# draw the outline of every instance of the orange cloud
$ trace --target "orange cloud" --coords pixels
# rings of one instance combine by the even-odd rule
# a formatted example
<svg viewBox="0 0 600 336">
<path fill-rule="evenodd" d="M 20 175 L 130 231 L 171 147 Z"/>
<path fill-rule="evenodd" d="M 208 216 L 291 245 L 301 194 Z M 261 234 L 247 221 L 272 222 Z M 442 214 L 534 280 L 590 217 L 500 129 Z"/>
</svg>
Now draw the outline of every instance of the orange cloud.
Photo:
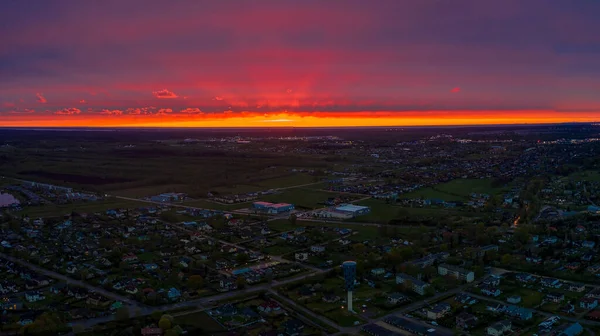
<svg viewBox="0 0 600 336">
<path fill-rule="evenodd" d="M 79 103 L 84 104 L 86 103 L 86 100 L 83 100 L 83 99 L 79 101 Z"/>
<path fill-rule="evenodd" d="M 457 93 L 461 91 L 460 87 L 456 87 L 452 89 L 449 91 L 452 93 Z"/>
<path fill-rule="evenodd" d="M 47 103 L 47 101 L 45 97 L 40 93 L 36 93 L 37 101 L 40 103 Z"/>
<path fill-rule="evenodd" d="M 174 92 L 172 92 L 166 89 L 164 89 L 162 90 L 156 91 L 152 92 L 152 93 L 155 98 L 164 99 L 169 99 L 178 98 L 178 94 L 177 96 Z"/>
<path fill-rule="evenodd" d="M 223 97 L 219 96 L 215 96 L 213 99 L 213 100 L 222 101 L 223 99 Z"/>
<path fill-rule="evenodd" d="M 66 108 L 64 109 L 55 111 L 54 114 L 59 115 L 69 115 L 80 114 L 81 112 L 81 110 L 77 108 Z"/>
<path fill-rule="evenodd" d="M 100 111 L 100 114 L 109 115 L 114 115 L 112 116 L 118 115 L 122 115 L 123 113 L 123 111 L 119 110 L 112 110 L 104 109 Z"/>
<path fill-rule="evenodd" d="M 157 111 L 157 114 L 162 115 L 168 114 L 173 112 L 174 111 L 170 108 L 162 108 Z"/>
<path fill-rule="evenodd" d="M 9 111 L 9 113 L 14 114 L 32 113 L 36 112 L 35 111 L 34 109 L 30 109 L 26 108 L 25 109 L 19 110 L 15 110 Z"/>
<path fill-rule="evenodd" d="M 198 108 L 187 108 L 179 111 L 180 113 L 193 114 L 199 114 L 203 112 Z"/>
</svg>

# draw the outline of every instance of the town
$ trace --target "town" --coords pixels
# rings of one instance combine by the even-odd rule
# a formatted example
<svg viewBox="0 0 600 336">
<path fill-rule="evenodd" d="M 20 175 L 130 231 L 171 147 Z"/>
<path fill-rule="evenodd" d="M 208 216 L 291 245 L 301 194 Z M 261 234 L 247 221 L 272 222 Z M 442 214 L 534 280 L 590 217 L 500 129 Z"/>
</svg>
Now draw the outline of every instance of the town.
<svg viewBox="0 0 600 336">
<path fill-rule="evenodd" d="M 0 334 L 38 333 L 88 335 L 356 335 L 593 335 L 600 330 L 600 211 L 598 193 L 600 189 L 600 144 L 596 140 L 598 126 L 588 125 L 457 128 L 397 129 L 281 131 L 277 134 L 188 133 L 182 131 L 88 135 L 76 144 L 68 137 L 56 139 L 42 131 L 7 131 L 1 150 L 0 205 L 3 211 L 0 226 Z M 37 147 L 38 140 L 45 139 L 45 151 Z"/>
</svg>

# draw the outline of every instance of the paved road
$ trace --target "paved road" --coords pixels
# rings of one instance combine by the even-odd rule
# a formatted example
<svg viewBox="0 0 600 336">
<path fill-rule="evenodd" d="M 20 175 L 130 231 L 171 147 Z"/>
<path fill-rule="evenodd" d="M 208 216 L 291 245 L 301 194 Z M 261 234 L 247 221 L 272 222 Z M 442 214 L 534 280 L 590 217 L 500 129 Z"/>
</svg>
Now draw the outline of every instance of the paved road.
<svg viewBox="0 0 600 336">
<path fill-rule="evenodd" d="M 353 333 L 358 329 L 356 328 L 341 327 L 334 322 L 305 308 L 293 301 L 285 297 L 280 295 L 276 291 L 270 290 L 268 292 L 274 296 L 275 296 L 277 300 L 284 302 L 288 305 L 299 311 L 303 314 L 319 321 L 331 327 L 339 330 L 343 333 Z"/>
<path fill-rule="evenodd" d="M 68 284 L 72 284 L 78 286 L 83 287 L 89 290 L 94 291 L 114 300 L 120 301 L 128 304 L 136 308 L 141 308 L 145 306 L 135 301 L 123 296 L 106 290 L 102 288 L 91 285 L 82 281 L 76 280 L 61 274 L 38 266 L 28 262 L 5 254 L 0 252 L 0 257 L 21 265 L 26 267 L 39 273 L 65 282 Z"/>
<path fill-rule="evenodd" d="M 589 325 L 600 326 L 600 322 L 573 317 L 556 314 L 550 313 L 536 309 L 531 309 L 535 312 L 543 316 L 550 317 L 555 316 L 559 316 L 563 320 L 574 322 L 578 322 L 581 324 L 585 324 Z M 504 301 L 489 297 L 476 294 L 469 292 L 468 294 L 473 297 L 477 298 L 483 301 L 488 301 L 505 305 L 508 304 Z"/>
<path fill-rule="evenodd" d="M 311 273 L 309 274 L 303 274 L 287 279 L 276 281 L 274 280 L 272 284 L 263 284 L 247 288 L 243 290 L 238 290 L 215 295 L 188 301 L 169 304 L 158 306 L 145 306 L 133 311 L 132 316 L 136 313 L 139 316 L 149 315 L 157 311 L 165 311 L 183 308 L 197 308 L 197 310 L 205 310 L 212 306 L 213 302 L 225 300 L 241 295 L 270 290 L 272 286 L 290 283 L 315 275 L 315 273 Z M 101 323 L 105 323 L 114 320 L 114 315 L 73 322 L 73 324 L 88 328 Z M 186 311 L 184 314 L 190 313 Z"/>
</svg>

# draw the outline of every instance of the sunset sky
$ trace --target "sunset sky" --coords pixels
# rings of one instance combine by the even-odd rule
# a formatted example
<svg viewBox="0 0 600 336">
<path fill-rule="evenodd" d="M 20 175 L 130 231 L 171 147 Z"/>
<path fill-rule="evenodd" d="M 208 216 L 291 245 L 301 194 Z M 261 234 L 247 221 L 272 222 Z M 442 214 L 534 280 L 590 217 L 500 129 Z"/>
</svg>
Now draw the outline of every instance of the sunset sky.
<svg viewBox="0 0 600 336">
<path fill-rule="evenodd" d="M 141 0 L 25 0 L 0 2 L 0 126 L 166 126 L 183 127 L 364 126 L 540 123 L 600 120 L 600 1 L 590 0 L 455 0 L 445 1 L 423 0 L 332 0 L 169 1 Z"/>
</svg>

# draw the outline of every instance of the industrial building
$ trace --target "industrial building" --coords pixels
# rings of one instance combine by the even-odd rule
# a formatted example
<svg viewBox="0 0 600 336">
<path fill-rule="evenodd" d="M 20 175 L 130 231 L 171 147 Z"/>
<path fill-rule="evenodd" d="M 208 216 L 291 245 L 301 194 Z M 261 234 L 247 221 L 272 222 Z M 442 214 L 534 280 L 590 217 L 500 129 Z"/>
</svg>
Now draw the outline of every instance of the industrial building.
<svg viewBox="0 0 600 336">
<path fill-rule="evenodd" d="M 164 193 L 159 195 L 153 196 L 149 199 L 154 202 L 159 202 L 164 203 L 171 202 L 184 201 L 187 195 L 184 193 Z"/>
<path fill-rule="evenodd" d="M 294 205 L 286 203 L 278 203 L 274 204 L 274 203 L 258 201 L 259 202 L 254 202 L 252 206 L 255 211 L 261 212 L 265 212 L 271 214 L 278 214 L 288 212 L 294 210 Z"/>
</svg>

